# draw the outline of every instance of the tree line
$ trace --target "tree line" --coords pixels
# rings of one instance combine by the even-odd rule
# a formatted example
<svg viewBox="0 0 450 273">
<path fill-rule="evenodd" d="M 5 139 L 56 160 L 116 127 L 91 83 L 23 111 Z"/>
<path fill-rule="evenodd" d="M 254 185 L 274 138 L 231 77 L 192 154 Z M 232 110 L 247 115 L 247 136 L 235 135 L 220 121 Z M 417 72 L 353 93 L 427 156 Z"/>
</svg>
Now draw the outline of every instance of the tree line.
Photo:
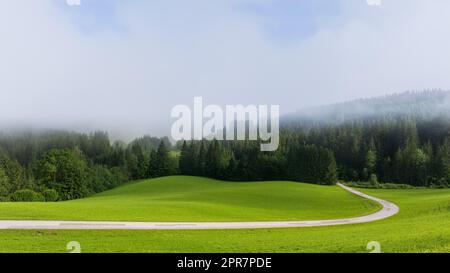
<svg viewBox="0 0 450 273">
<path fill-rule="evenodd" d="M 405 184 L 418 187 L 448 187 L 450 183 L 450 119 L 445 115 L 429 119 L 415 116 L 388 116 L 350 121 L 338 124 L 322 124 L 304 126 L 291 123 L 282 127 L 280 139 L 280 148 L 274 153 L 259 152 L 259 142 L 192 141 L 179 144 L 181 151 L 179 163 L 180 173 L 188 175 L 196 175 L 238 181 L 271 180 L 287 180 L 323 184 L 333 184 L 339 181 L 369 182 L 374 185 L 382 183 Z"/>
<path fill-rule="evenodd" d="M 177 173 L 178 165 L 176 157 L 171 154 L 173 148 L 168 138 L 158 138 L 147 136 L 135 140 L 128 144 L 119 141 L 111 142 L 106 132 L 96 132 L 92 134 L 84 134 L 60 131 L 50 131 L 38 133 L 17 133 L 0 135 L 0 201 L 47 201 L 68 200 L 81 198 L 119 186 L 127 181 L 168 175 Z"/>
<path fill-rule="evenodd" d="M 142 137 L 127 144 L 119 141 L 111 142 L 106 132 L 97 132 L 90 134 L 57 131 L 41 133 L 0 134 L 0 201 L 48 201 L 78 199 L 118 186 L 128 181 L 178 174 L 209 177 L 232 181 L 288 180 L 320 184 L 335 184 L 338 180 L 359 182 L 404 184 L 423 187 L 448 187 L 450 183 L 450 119 L 446 116 L 425 119 L 414 116 L 385 116 L 376 118 L 355 120 L 337 124 L 323 124 L 304 126 L 300 123 L 284 125 L 281 130 L 279 150 L 272 152 L 261 152 L 259 141 L 220 141 L 214 140 L 182 141 L 173 146 L 168 138 Z"/>
<path fill-rule="evenodd" d="M 334 156 L 331 150 L 311 144 L 304 144 L 298 139 L 288 139 L 282 138 L 282 142 L 279 149 L 275 152 L 260 152 L 260 143 L 253 141 L 191 141 L 182 143 L 179 164 L 180 173 L 185 175 L 204 176 L 234 181 L 290 180 L 322 184 L 334 184 L 337 180 L 337 168 Z"/>
<path fill-rule="evenodd" d="M 426 118 L 415 115 L 398 117 L 389 115 L 373 118 L 349 121 L 339 124 L 323 124 L 310 127 L 305 127 L 300 124 L 287 126 L 289 133 L 303 140 L 303 142 L 323 147 L 332 151 L 337 163 L 338 173 L 338 178 L 347 181 L 367 181 L 403 184 L 422 187 L 436 186 L 441 187 L 448 187 L 450 183 L 450 119 L 448 115 L 443 115 L 432 118 Z"/>
</svg>

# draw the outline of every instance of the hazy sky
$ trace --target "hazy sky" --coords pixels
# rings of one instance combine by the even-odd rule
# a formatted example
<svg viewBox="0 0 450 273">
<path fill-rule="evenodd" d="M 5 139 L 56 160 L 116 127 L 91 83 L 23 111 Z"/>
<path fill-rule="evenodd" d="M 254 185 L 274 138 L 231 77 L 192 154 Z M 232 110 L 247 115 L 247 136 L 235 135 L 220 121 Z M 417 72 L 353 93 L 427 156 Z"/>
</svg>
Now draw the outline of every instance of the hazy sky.
<svg viewBox="0 0 450 273">
<path fill-rule="evenodd" d="M 94 0 L 81 0 L 81 6 L 68 6 L 65 0 L 0 0 L 0 122 L 4 127 L 16 124 L 40 127 L 73 127 L 77 129 L 104 129 L 120 136 L 148 133 L 154 135 L 168 134 L 171 123 L 170 110 L 176 104 L 193 104 L 193 96 L 203 96 L 206 103 L 225 104 L 279 104 L 282 113 L 288 113 L 303 107 L 409 90 L 440 88 L 450 90 L 450 0 L 383 0 L 380 7 L 366 5 L 366 0 Z"/>
</svg>

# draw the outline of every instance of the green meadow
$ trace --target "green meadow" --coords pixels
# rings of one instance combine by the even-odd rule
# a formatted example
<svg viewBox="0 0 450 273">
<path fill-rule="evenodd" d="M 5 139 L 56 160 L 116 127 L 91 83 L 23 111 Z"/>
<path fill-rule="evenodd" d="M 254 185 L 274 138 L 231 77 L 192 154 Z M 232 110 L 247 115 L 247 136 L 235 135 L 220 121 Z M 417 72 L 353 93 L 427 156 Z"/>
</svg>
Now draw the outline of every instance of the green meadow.
<svg viewBox="0 0 450 273">
<path fill-rule="evenodd" d="M 365 193 L 394 202 L 401 208 L 399 214 L 387 219 L 371 223 L 343 226 L 282 229 L 235 230 L 108 230 L 104 231 L 88 230 L 0 230 L 0 252 L 66 252 L 66 244 L 71 241 L 80 241 L 82 252 L 303 252 L 368 252 L 366 245 L 372 241 L 380 242 L 382 252 L 450 252 L 450 189 L 373 190 L 363 189 Z M 169 177 L 137 182 L 82 200 L 54 203 L 0 203 L 0 217 L 4 219 L 139 220 L 183 220 L 214 221 L 319 219 L 348 217 L 370 213 L 378 209 L 377 205 L 356 197 L 335 186 L 321 186 L 287 182 L 232 183 L 193 177 Z"/>
<path fill-rule="evenodd" d="M 135 182 L 85 199 L 61 202 L 23 203 L 0 203 L 0 219 L 15 220 L 93 220 L 126 221 L 250 221 L 295 220 L 337 219 L 369 214 L 381 208 L 378 204 L 353 195 L 337 186 L 326 186 L 289 182 L 227 182 L 205 178 L 184 176 L 174 176 Z"/>
</svg>

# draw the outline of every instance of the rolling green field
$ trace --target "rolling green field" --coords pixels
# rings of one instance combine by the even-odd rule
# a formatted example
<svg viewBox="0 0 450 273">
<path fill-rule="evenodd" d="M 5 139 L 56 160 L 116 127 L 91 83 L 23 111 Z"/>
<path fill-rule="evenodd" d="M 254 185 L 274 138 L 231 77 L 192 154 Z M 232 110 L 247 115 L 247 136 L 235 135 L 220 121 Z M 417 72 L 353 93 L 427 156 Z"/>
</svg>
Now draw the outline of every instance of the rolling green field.
<svg viewBox="0 0 450 273">
<path fill-rule="evenodd" d="M 371 223 L 344 226 L 282 229 L 240 230 L 175 230 L 171 231 L 145 230 L 78 231 L 62 230 L 50 231 L 28 230 L 0 230 L 0 252 L 65 252 L 67 242 L 72 241 L 79 241 L 83 252 L 367 252 L 366 247 L 370 241 L 379 241 L 383 252 L 450 252 L 450 189 L 416 189 L 414 190 L 361 190 L 367 193 L 396 203 L 400 208 L 400 213 L 388 219 Z M 222 206 L 236 209 L 239 205 L 245 207 L 235 213 L 261 220 L 261 212 L 257 205 L 272 209 L 271 202 L 279 201 L 275 208 L 279 213 L 287 207 L 295 205 L 301 219 L 316 216 L 320 217 L 351 215 L 351 211 L 341 207 L 346 202 L 364 214 L 372 210 L 373 206 L 335 187 L 328 187 L 280 182 L 260 183 L 247 183 L 234 186 L 234 183 L 224 185 L 220 182 L 205 179 L 191 178 L 200 187 L 186 196 L 186 189 L 181 186 L 177 195 L 174 191 L 161 199 L 174 198 L 182 204 L 186 202 L 215 203 Z M 113 198 L 119 198 L 116 194 L 131 194 L 136 187 L 156 182 L 151 188 L 155 191 L 165 192 L 162 181 L 178 184 L 189 178 L 180 177 L 160 179 L 126 186 L 88 199 L 68 202 L 98 202 L 104 198 L 112 202 Z M 203 193 L 209 195 L 217 193 L 198 202 L 202 183 L 213 187 Z M 270 187 L 270 199 L 262 193 L 254 193 L 245 189 Z M 309 201 L 302 200 L 292 201 L 284 197 L 293 195 L 310 200 L 315 205 L 308 205 Z M 272 211 L 267 214 L 278 219 L 290 215 L 295 218 L 290 211 L 281 216 Z M 222 214 L 212 214 L 211 210 L 204 210 L 204 215 L 211 217 L 226 217 Z M 6 217 L 5 208 L 14 204 L 3 204 L 0 208 L 2 217 Z M 315 213 L 301 213 L 302 209 L 307 210 L 316 206 Z M 321 202 L 309 195 L 316 193 Z M 192 220 L 196 217 L 191 213 L 188 217 Z M 343 201 L 332 201 L 336 196 Z M 140 190 L 139 193 L 144 196 L 148 194 Z M 293 190 L 299 186 L 299 193 Z M 31 212 L 34 205 L 28 205 Z M 241 219 L 239 215 L 232 219 Z M 229 198 L 237 200 L 230 202 Z M 287 186 L 292 188 L 283 190 Z"/>
<path fill-rule="evenodd" d="M 323 186 L 289 182 L 269 182 L 235 183 L 196 177 L 175 176 L 136 182 L 84 199 L 54 203 L 0 203 L 0 219 L 15 220 L 94 220 L 127 221 L 251 221 L 336 219 L 369 214 L 380 209 L 379 205 L 351 194 L 336 186 Z"/>
</svg>

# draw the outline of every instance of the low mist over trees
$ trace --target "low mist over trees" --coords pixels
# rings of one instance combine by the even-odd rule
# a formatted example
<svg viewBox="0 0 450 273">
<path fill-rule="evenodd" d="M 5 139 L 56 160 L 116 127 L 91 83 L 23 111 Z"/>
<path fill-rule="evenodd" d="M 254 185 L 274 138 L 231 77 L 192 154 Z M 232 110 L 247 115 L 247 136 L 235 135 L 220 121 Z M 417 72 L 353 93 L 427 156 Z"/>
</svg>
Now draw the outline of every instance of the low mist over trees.
<svg viewBox="0 0 450 273">
<path fill-rule="evenodd" d="M 376 175 L 378 181 L 385 182 L 408 184 L 415 186 L 447 186 L 450 182 L 449 162 L 450 152 L 449 146 L 450 138 L 450 120 L 438 118 L 425 121 L 412 118 L 385 118 L 381 119 L 349 122 L 339 125 L 331 125 L 315 127 L 306 130 L 296 129 L 292 132 L 294 137 L 306 143 L 325 148 L 332 152 L 336 160 L 339 178 L 348 181 L 369 181 L 372 175 Z"/>
<path fill-rule="evenodd" d="M 309 114 L 303 112 L 283 118 L 280 140 L 280 148 L 274 153 L 260 153 L 256 142 L 190 142 L 181 144 L 180 169 L 182 174 L 207 176 L 231 180 L 289 180 L 323 184 L 333 184 L 339 179 L 344 181 L 367 182 L 374 186 L 384 183 L 406 184 L 424 187 L 448 187 L 450 181 L 450 93 L 442 91 L 428 91 L 424 92 L 410 92 L 389 96 L 355 101 L 317 108 Z"/>
<path fill-rule="evenodd" d="M 378 97 L 361 99 L 329 105 L 307 108 L 292 114 L 285 116 L 283 120 L 285 124 L 304 127 L 322 124 L 339 124 L 359 120 L 386 117 L 404 117 L 406 116 L 425 119 L 432 119 L 444 115 L 448 117 L 450 114 L 450 91 L 432 90 L 431 91 L 413 92 L 406 92 Z"/>
<path fill-rule="evenodd" d="M 127 144 L 119 141 L 111 143 L 107 133 L 97 132 L 88 135 L 71 132 L 55 131 L 31 133 L 0 134 L 0 201 L 55 201 L 81 198 L 116 187 L 128 181 L 178 174 L 209 177 L 233 181 L 287 180 L 330 185 L 339 180 L 361 182 L 377 187 L 382 183 L 406 184 L 423 187 L 448 187 L 450 183 L 450 115 L 445 111 L 428 114 L 429 104 L 424 102 L 412 103 L 410 99 L 426 98 L 426 102 L 432 101 L 433 95 L 441 99 L 443 92 L 428 92 L 421 94 L 400 95 L 396 97 L 409 102 L 407 109 L 418 109 L 412 113 L 395 114 L 382 111 L 378 114 L 336 122 L 322 120 L 314 122 L 300 118 L 285 120 L 281 132 L 279 149 L 274 152 L 261 152 L 259 141 L 181 141 L 174 148 L 168 138 L 142 137 Z M 395 105 L 395 99 L 387 97 L 388 109 Z M 382 99 L 375 99 L 376 105 L 380 105 Z"/>
<path fill-rule="evenodd" d="M 113 188 L 130 180 L 173 174 L 177 173 L 176 157 L 169 156 L 169 150 L 173 149 L 167 138 L 161 139 L 147 136 L 136 140 L 127 145 L 121 142 L 115 142 L 111 144 L 107 133 L 97 132 L 89 135 L 62 131 L 51 131 L 42 133 L 17 133 L 0 135 L 0 201 L 52 201 L 82 198 L 92 194 Z M 158 157 L 151 158 L 151 153 L 157 153 L 158 150 Z M 157 169 L 151 169 L 152 165 L 158 165 Z M 165 162 L 164 164 L 155 162 Z"/>
<path fill-rule="evenodd" d="M 316 108 L 313 112 L 323 110 L 316 115 L 291 115 L 284 120 L 284 129 L 299 138 L 305 143 L 311 144 L 328 149 L 333 152 L 338 166 L 338 177 L 343 180 L 350 181 L 367 181 L 375 175 L 379 182 L 402 183 L 417 186 L 448 186 L 450 182 L 449 162 L 450 154 L 449 144 L 450 140 L 450 92 L 438 91 L 428 91 L 426 92 L 409 92 L 390 96 L 356 101 L 334 105 L 327 107 Z"/>
</svg>

